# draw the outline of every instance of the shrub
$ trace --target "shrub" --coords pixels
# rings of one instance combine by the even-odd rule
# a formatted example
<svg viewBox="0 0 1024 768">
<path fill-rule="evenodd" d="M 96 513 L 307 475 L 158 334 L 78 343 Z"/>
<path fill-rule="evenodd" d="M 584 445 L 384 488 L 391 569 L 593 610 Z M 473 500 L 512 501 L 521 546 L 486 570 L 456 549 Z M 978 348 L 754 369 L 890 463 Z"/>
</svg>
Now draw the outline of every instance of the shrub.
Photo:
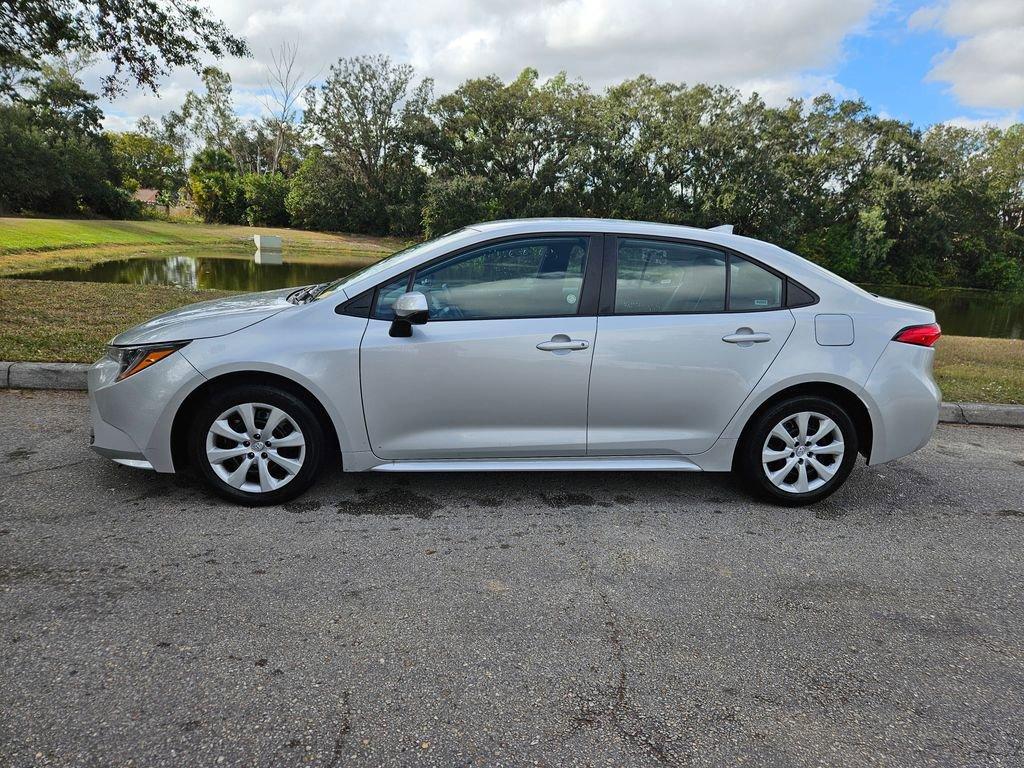
<svg viewBox="0 0 1024 768">
<path fill-rule="evenodd" d="M 286 202 L 286 208 L 294 226 L 317 230 L 359 232 L 381 234 L 388 232 L 387 207 L 359 179 L 340 164 L 317 150 L 313 150 L 292 179 Z"/>
<path fill-rule="evenodd" d="M 476 222 L 496 218 L 494 195 L 488 180 L 479 176 L 466 176 L 447 179 L 431 179 L 428 184 L 424 200 L 422 219 L 424 232 L 427 237 L 434 237 Z"/>
<path fill-rule="evenodd" d="M 189 188 L 196 212 L 204 222 L 238 224 L 244 221 L 246 207 L 245 192 L 240 178 L 232 172 L 220 171 L 202 171 L 189 175 Z"/>
<path fill-rule="evenodd" d="M 977 272 L 977 282 L 980 287 L 996 290 L 1010 291 L 1024 288 L 1024 268 L 1019 260 L 1003 254 L 991 254 L 980 263 Z"/>
<path fill-rule="evenodd" d="M 289 190 L 289 181 L 283 176 L 277 173 L 268 175 L 258 174 L 247 174 L 242 178 L 245 200 L 245 221 L 252 226 L 288 226 L 290 221 L 286 205 L 286 200 Z"/>
</svg>

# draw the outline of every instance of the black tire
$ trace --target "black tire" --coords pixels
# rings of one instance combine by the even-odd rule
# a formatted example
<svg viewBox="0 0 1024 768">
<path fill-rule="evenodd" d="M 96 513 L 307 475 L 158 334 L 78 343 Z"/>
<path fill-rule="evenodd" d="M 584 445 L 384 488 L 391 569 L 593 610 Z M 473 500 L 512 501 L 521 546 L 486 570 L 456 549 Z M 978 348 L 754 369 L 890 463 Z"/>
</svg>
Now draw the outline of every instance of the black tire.
<svg viewBox="0 0 1024 768">
<path fill-rule="evenodd" d="M 223 498 L 249 506 L 263 506 L 283 503 L 295 498 L 307 490 L 319 474 L 327 446 L 322 424 L 307 403 L 301 398 L 287 391 L 268 385 L 255 384 L 233 386 L 214 394 L 198 408 L 188 432 L 188 445 L 192 465 L 212 491 Z M 301 468 L 279 487 L 264 491 L 250 491 L 230 485 L 215 471 L 207 454 L 207 438 L 211 427 L 221 414 L 233 407 L 247 403 L 262 404 L 283 410 L 301 433 L 304 444 L 301 455 L 294 449 L 276 449 L 284 458 L 284 452 L 289 450 L 294 458 L 301 458 Z M 256 424 L 261 427 L 265 425 L 267 411 L 256 409 Z M 258 468 L 253 464 L 255 474 L 246 474 L 250 478 L 258 479 Z M 279 466 L 274 466 L 270 471 L 285 475 Z M 233 466 L 229 463 L 221 467 L 230 470 Z M 263 424 L 258 423 L 262 415 Z"/>
<path fill-rule="evenodd" d="M 799 396 L 778 403 L 759 414 L 744 432 L 737 454 L 736 469 L 747 488 L 756 495 L 783 506 L 801 506 L 815 503 L 835 492 L 845 481 L 855 464 L 859 446 L 855 425 L 844 409 L 832 400 L 817 396 Z M 819 414 L 831 420 L 839 430 L 843 447 L 842 459 L 838 461 L 826 454 L 819 454 L 816 458 L 811 452 L 804 461 L 798 457 L 794 446 L 790 456 L 767 465 L 769 470 L 781 471 L 792 457 L 799 463 L 783 477 L 793 479 L 788 484 L 795 487 L 801 463 L 807 462 L 804 470 L 813 483 L 822 478 L 811 465 L 811 458 L 835 473 L 816 489 L 800 492 L 786 490 L 777 486 L 769 479 L 766 468 L 762 463 L 762 454 L 771 431 L 789 418 L 805 412 Z M 768 446 L 780 451 L 789 450 L 787 444 L 774 437 Z M 796 421 L 788 423 L 787 431 L 795 441 L 793 433 Z M 812 418 L 808 432 L 813 432 L 820 423 Z M 828 439 L 834 444 L 837 440 L 833 432 Z"/>
</svg>

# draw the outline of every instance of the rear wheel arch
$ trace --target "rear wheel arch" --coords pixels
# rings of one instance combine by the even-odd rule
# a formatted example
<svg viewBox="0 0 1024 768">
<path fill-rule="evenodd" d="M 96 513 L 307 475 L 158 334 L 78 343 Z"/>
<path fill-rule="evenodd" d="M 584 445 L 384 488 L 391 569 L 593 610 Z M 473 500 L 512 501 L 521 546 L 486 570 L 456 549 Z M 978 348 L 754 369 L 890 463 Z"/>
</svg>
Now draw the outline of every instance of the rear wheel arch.
<svg viewBox="0 0 1024 768">
<path fill-rule="evenodd" d="M 207 399 L 211 393 L 223 390 L 233 386 L 258 384 L 276 387 L 290 393 L 304 401 L 322 423 L 328 446 L 328 454 L 337 457 L 341 456 L 339 437 L 334 422 L 319 399 L 298 382 L 278 374 L 262 371 L 239 371 L 223 374 L 208 380 L 192 391 L 179 406 L 173 421 L 171 431 L 171 450 L 174 470 L 178 471 L 189 465 L 188 432 L 199 405 Z"/>
<path fill-rule="evenodd" d="M 871 454 L 873 430 L 870 414 L 867 406 L 861 398 L 849 389 L 838 384 L 826 382 L 807 382 L 790 386 L 772 395 L 763 402 L 750 414 L 740 435 L 737 445 L 742 445 L 760 416 L 766 411 L 779 403 L 796 397 L 809 396 L 822 397 L 831 400 L 844 409 L 853 422 L 857 433 L 859 453 L 868 458 Z M 733 466 L 735 470 L 738 452 L 733 455 Z"/>
</svg>

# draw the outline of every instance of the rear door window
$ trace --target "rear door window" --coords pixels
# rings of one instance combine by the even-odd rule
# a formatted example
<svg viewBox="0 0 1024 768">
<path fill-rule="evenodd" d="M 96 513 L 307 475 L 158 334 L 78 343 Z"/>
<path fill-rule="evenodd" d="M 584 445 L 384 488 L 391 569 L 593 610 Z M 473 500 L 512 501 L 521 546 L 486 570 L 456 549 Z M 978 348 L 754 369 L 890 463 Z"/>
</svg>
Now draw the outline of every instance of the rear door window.
<svg viewBox="0 0 1024 768">
<path fill-rule="evenodd" d="M 726 253 L 710 248 L 683 243 L 629 238 L 618 239 L 616 267 L 615 314 L 646 314 L 720 312 L 725 311 L 726 293 Z"/>
<path fill-rule="evenodd" d="M 733 253 L 730 258 L 730 274 L 729 307 L 730 311 L 751 311 L 782 308 L 783 280 L 779 277 L 763 268 Z"/>
</svg>

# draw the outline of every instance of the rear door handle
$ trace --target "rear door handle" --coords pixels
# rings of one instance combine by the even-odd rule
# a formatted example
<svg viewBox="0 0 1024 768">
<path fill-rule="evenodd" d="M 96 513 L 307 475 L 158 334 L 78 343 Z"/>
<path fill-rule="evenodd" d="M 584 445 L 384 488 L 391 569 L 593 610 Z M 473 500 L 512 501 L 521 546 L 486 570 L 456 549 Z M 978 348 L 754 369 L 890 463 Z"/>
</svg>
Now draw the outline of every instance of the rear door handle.
<svg viewBox="0 0 1024 768">
<path fill-rule="evenodd" d="M 581 350 L 589 348 L 589 342 L 585 340 L 575 340 L 564 334 L 556 334 L 551 340 L 540 343 L 536 345 L 537 350 L 555 352 L 560 351 Z"/>
<path fill-rule="evenodd" d="M 742 328 L 733 333 L 722 337 L 722 341 L 747 346 L 753 343 L 763 343 L 771 341 L 771 334 L 760 332 L 754 332 L 750 329 L 746 328 Z"/>
</svg>

